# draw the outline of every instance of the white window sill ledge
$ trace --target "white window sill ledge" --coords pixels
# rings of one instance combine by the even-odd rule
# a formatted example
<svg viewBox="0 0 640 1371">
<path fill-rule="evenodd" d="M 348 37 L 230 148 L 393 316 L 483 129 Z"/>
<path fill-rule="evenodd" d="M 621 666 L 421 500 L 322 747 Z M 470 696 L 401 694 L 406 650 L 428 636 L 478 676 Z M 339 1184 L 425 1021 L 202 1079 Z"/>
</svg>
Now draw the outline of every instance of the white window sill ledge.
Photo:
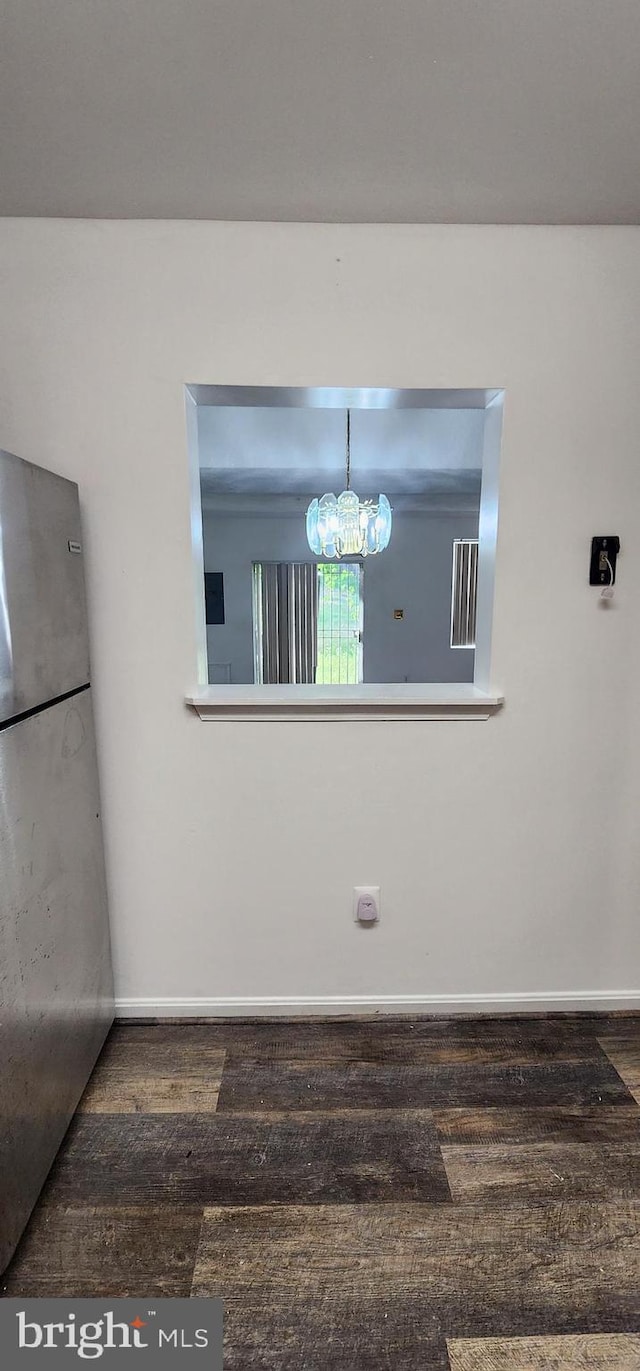
<svg viewBox="0 0 640 1371">
<path fill-rule="evenodd" d="M 440 684 L 367 684 L 359 686 L 242 686 L 234 685 L 202 687 L 186 697 L 186 703 L 194 708 L 202 720 L 288 721 L 427 720 L 486 720 L 503 705 L 503 696 L 484 692 L 471 684 L 461 683 Z"/>
</svg>

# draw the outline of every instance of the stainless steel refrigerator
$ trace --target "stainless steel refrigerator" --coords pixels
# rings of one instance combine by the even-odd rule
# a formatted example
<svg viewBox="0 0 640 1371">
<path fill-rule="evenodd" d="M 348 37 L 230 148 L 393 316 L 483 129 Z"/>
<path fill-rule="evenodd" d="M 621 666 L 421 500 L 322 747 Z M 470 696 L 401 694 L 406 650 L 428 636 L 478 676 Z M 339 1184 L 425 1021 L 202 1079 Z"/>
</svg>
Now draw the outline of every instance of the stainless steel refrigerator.
<svg viewBox="0 0 640 1371">
<path fill-rule="evenodd" d="M 78 486 L 12 455 L 0 452 L 0 1272 L 10 1259 L 49 1170 L 113 1018 L 113 989 L 92 705 Z"/>
</svg>

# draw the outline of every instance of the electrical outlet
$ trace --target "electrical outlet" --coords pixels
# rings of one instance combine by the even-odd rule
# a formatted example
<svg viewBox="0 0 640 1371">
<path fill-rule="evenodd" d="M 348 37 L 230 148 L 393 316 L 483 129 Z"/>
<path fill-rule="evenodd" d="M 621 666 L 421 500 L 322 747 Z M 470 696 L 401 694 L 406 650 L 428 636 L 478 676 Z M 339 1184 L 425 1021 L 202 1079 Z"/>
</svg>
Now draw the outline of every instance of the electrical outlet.
<svg viewBox="0 0 640 1371">
<path fill-rule="evenodd" d="M 354 887 L 353 916 L 355 921 L 363 925 L 368 925 L 378 922 L 380 917 L 380 887 Z"/>
</svg>

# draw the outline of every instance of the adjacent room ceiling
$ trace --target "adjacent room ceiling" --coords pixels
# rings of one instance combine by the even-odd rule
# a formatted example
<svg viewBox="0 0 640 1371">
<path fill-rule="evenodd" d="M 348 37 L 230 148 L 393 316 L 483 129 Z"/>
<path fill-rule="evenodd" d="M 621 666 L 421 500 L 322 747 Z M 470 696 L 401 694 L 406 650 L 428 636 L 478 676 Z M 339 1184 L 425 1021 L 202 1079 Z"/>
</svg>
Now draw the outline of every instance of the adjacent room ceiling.
<svg viewBox="0 0 640 1371">
<path fill-rule="evenodd" d="M 338 494 L 345 486 L 345 411 L 337 409 L 200 406 L 197 414 L 199 461 L 203 498 L 228 511 L 233 508 L 232 497 L 279 496 L 294 503 L 331 489 Z M 484 410 L 407 409 L 351 411 L 351 472 L 353 488 L 364 497 L 383 491 L 394 498 L 394 508 L 422 509 L 479 508 L 484 426 Z"/>
<path fill-rule="evenodd" d="M 104 0 L 0 0 L 0 215 L 385 222 L 597 223 L 640 223 L 640 4 L 637 0 Z"/>
</svg>

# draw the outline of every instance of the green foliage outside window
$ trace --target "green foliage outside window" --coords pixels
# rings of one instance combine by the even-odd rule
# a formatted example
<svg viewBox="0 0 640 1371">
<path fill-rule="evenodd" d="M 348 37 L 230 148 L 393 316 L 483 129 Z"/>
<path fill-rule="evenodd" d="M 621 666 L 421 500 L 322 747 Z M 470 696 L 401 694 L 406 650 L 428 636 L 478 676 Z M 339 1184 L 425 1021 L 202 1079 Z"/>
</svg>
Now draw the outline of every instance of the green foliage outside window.
<svg viewBox="0 0 640 1371">
<path fill-rule="evenodd" d="M 360 564 L 319 563 L 318 568 L 318 625 L 317 629 L 318 651 L 316 677 L 316 684 L 358 684 L 362 679 L 362 596 L 361 585 L 362 569 Z"/>
</svg>

